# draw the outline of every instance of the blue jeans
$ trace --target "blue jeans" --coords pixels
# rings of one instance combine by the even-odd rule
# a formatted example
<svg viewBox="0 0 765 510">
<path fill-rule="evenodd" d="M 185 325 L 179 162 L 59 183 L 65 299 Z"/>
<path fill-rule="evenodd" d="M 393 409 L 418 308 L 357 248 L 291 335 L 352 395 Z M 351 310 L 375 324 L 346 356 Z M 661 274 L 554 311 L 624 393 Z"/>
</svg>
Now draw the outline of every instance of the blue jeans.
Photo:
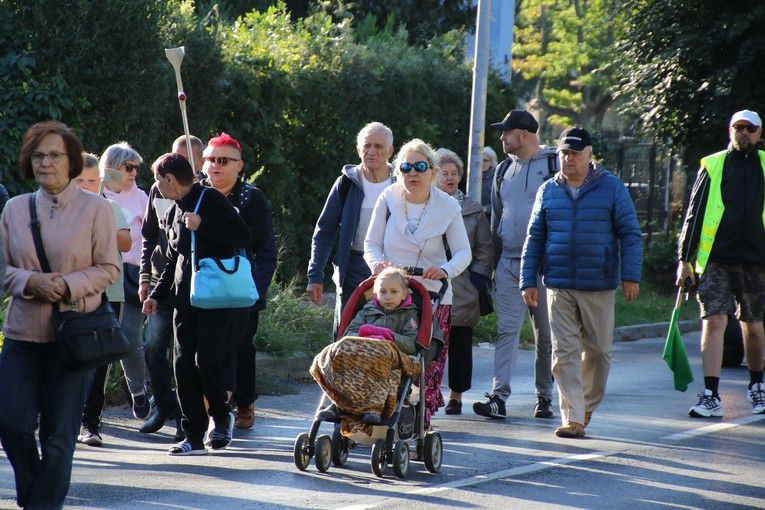
<svg viewBox="0 0 765 510">
<path fill-rule="evenodd" d="M 173 332 L 173 302 L 169 300 L 159 301 L 156 313 L 147 318 L 146 337 L 144 348 L 145 358 L 155 401 L 158 408 L 167 413 L 173 412 L 179 407 L 172 384 L 174 378 L 172 362 Z"/>
<path fill-rule="evenodd" d="M 131 343 L 132 351 L 127 357 L 122 359 L 121 363 L 130 394 L 133 396 L 145 394 L 146 390 L 146 364 L 143 351 L 143 342 L 141 332 L 143 325 L 144 317 L 139 307 L 126 302 L 123 305 L 123 312 L 121 324 L 123 331 L 128 339 Z"/>
<path fill-rule="evenodd" d="M 17 341 L 6 338 L 0 356 L 0 405 L 0 438 L 15 475 L 18 506 L 33 508 L 62 508 L 70 485 L 73 455 L 86 396 L 93 374 L 93 370 L 69 370 L 61 363 L 58 344 Z M 35 431 L 38 426 L 38 412 L 40 417 L 39 432 L 41 455 L 38 449 Z"/>
</svg>

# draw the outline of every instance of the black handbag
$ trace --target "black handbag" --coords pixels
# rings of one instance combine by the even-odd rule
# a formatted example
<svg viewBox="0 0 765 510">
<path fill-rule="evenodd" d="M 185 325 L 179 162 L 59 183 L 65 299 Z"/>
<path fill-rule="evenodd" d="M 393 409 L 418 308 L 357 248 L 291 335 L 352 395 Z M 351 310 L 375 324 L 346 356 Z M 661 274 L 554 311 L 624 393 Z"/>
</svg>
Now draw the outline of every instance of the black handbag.
<svg viewBox="0 0 765 510">
<path fill-rule="evenodd" d="M 92 312 L 62 311 L 53 303 L 53 324 L 56 337 L 64 363 L 72 368 L 89 369 L 119 361 L 131 353 L 131 344 L 124 334 L 115 314 L 104 293 L 102 293 L 102 301 L 99 307 Z M 44 272 L 51 273 L 51 268 L 43 247 L 35 203 L 35 193 L 31 193 L 30 201 L 31 227 L 38 258 Z"/>
</svg>

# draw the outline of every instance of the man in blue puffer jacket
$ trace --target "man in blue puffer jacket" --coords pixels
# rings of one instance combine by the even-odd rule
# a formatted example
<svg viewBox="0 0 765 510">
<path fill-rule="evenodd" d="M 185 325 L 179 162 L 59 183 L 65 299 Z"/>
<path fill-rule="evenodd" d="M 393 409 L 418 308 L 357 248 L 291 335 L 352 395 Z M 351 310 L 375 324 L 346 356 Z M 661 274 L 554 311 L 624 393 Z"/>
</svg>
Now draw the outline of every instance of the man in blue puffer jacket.
<svg viewBox="0 0 765 510">
<path fill-rule="evenodd" d="M 563 131 L 558 142 L 559 173 L 539 188 L 529 224 L 527 237 L 522 252 L 520 285 L 526 304 L 537 307 L 537 276 L 542 268 L 543 282 L 546 287 L 552 336 L 553 373 L 558 383 L 559 399 L 562 424 L 556 431 L 558 437 L 583 437 L 593 412 L 603 398 L 610 367 L 614 325 L 615 290 L 621 281 L 625 300 L 629 302 L 638 296 L 642 257 L 642 239 L 635 209 L 629 193 L 621 180 L 592 161 L 592 144 L 590 135 L 585 129 L 576 126 Z"/>
</svg>

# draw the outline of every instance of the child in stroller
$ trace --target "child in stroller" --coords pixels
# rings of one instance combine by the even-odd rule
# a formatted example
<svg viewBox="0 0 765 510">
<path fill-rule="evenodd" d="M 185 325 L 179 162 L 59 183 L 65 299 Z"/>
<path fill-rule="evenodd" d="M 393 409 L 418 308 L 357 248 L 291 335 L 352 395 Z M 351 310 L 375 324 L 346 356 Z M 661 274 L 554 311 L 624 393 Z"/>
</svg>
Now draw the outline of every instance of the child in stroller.
<svg viewBox="0 0 765 510">
<path fill-rule="evenodd" d="M 418 374 L 418 364 L 405 356 L 416 354 L 415 340 L 419 331 L 419 313 L 408 288 L 406 273 L 396 267 L 390 267 L 381 272 L 374 281 L 374 294 L 356 314 L 340 341 L 326 347 L 315 359 L 310 371 L 334 403 L 318 413 L 318 417 L 327 421 L 332 421 L 343 415 L 360 416 L 363 423 L 377 424 L 392 414 L 396 399 L 396 393 L 403 370 L 404 377 L 412 377 Z M 398 349 L 379 344 L 375 341 L 392 341 Z M 357 427 L 346 425 L 349 430 Z M 350 418 L 345 421 L 356 421 Z"/>
<path fill-rule="evenodd" d="M 345 465 L 349 451 L 359 444 L 372 446 L 372 471 L 380 477 L 386 465 L 392 464 L 397 476 L 404 477 L 408 471 L 410 443 L 416 450 L 416 458 L 424 462 L 429 472 L 439 472 L 441 465 L 442 440 L 439 433 L 425 430 L 425 402 L 413 388 L 415 381 L 423 388 L 424 367 L 438 354 L 440 342 L 440 328 L 433 328 L 433 311 L 441 300 L 448 285 L 444 279 L 440 293 L 432 295 L 418 280 L 406 274 L 423 274 L 420 268 L 387 268 L 378 275 L 362 282 L 350 298 L 342 314 L 339 330 L 340 340 L 328 346 L 314 358 L 310 371 L 324 392 L 309 433 L 302 433 L 295 439 L 295 465 L 302 470 L 306 469 L 311 458 L 315 455 L 317 468 L 322 472 L 328 471 L 330 458 L 335 465 Z M 318 434 L 323 422 L 333 422 L 335 426 L 332 436 Z M 324 409 L 328 397 L 334 402 Z M 369 295 L 374 285 L 375 295 Z"/>
</svg>

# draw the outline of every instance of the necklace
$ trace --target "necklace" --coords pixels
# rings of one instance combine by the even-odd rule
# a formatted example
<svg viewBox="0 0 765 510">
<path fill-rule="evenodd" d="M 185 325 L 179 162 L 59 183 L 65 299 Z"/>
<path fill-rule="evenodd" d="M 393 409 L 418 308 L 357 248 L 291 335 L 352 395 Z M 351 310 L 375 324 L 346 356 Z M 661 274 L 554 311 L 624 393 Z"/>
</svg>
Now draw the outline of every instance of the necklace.
<svg viewBox="0 0 765 510">
<path fill-rule="evenodd" d="M 405 203 L 405 215 L 407 219 L 408 225 L 409 230 L 411 234 L 414 234 L 418 228 L 421 222 L 426 210 L 429 203 L 429 196 L 424 204 L 418 218 L 416 220 L 409 217 L 408 210 L 408 200 L 404 199 Z"/>
</svg>

